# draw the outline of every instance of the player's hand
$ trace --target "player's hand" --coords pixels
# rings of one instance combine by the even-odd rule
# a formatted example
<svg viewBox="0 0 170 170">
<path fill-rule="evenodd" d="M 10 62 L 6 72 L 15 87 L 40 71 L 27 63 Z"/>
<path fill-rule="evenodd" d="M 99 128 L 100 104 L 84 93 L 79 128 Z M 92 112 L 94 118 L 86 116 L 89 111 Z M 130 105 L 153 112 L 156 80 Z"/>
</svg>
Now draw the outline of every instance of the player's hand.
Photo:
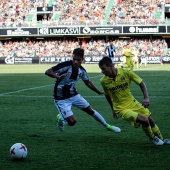
<svg viewBox="0 0 170 170">
<path fill-rule="evenodd" d="M 65 73 L 61 75 L 60 76 L 59 78 L 61 79 L 68 76 L 69 73 Z"/>
<path fill-rule="evenodd" d="M 149 100 L 149 98 L 144 98 L 143 103 L 142 101 L 142 105 L 146 108 L 148 108 L 150 103 Z"/>
</svg>

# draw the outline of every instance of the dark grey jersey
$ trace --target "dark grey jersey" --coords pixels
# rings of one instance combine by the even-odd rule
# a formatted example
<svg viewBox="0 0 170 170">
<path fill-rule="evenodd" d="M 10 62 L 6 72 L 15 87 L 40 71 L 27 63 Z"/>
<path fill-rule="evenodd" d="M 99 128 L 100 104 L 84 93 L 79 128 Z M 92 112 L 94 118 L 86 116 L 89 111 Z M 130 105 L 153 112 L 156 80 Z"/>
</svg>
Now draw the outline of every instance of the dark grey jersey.
<svg viewBox="0 0 170 170">
<path fill-rule="evenodd" d="M 68 76 L 64 77 L 61 79 L 56 79 L 55 85 L 54 88 L 54 99 L 57 100 L 61 100 L 69 98 L 76 95 L 78 93 L 74 86 L 77 81 L 81 79 L 84 80 L 88 80 L 88 78 L 86 70 L 81 66 L 77 69 L 76 70 L 73 66 L 72 68 L 72 60 L 57 64 L 56 66 L 52 67 L 53 71 L 54 72 L 59 75 L 62 75 L 64 73 L 68 73 Z"/>
</svg>

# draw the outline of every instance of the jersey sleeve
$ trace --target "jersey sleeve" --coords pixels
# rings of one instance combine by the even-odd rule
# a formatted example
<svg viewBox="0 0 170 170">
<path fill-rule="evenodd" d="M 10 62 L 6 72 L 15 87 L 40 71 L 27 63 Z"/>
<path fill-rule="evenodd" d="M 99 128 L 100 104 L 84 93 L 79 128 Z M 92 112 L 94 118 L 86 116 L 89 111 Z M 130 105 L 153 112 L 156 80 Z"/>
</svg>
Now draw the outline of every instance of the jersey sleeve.
<svg viewBox="0 0 170 170">
<path fill-rule="evenodd" d="M 101 78 L 100 81 L 101 84 L 105 95 L 109 95 L 109 93 L 106 87 L 105 88 L 105 83 L 104 78 Z"/>
<path fill-rule="evenodd" d="M 85 81 L 88 80 L 89 80 L 87 73 L 85 69 L 83 69 L 82 72 L 81 79 Z"/>
<path fill-rule="evenodd" d="M 142 80 L 137 74 L 132 71 L 128 70 L 126 70 L 130 78 L 130 80 L 134 81 L 135 83 L 139 85 L 142 81 Z"/>
</svg>

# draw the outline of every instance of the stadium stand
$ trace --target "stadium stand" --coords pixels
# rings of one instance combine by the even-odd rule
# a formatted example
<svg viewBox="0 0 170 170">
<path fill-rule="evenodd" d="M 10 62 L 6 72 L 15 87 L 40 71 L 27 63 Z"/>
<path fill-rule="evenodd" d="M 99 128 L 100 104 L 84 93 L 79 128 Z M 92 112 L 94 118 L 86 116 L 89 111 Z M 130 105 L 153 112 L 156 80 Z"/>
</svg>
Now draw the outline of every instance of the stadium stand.
<svg viewBox="0 0 170 170">
<path fill-rule="evenodd" d="M 110 16 L 110 12 L 112 7 L 115 2 L 114 0 L 108 0 L 105 12 L 105 17 L 102 23 L 103 26 L 107 25 L 109 16 Z"/>
<path fill-rule="evenodd" d="M 45 40 L 38 40 L 34 39 L 30 41 L 28 41 L 12 42 L 11 40 L 5 41 L 3 44 L 1 41 L 0 45 L 1 57 L 8 57 L 15 54 L 15 56 L 21 57 L 24 56 L 28 57 L 32 57 L 39 56 L 37 57 L 48 56 L 56 56 L 54 55 L 63 56 L 70 56 L 71 54 L 72 49 L 79 47 L 78 40 L 73 39 L 61 40 L 55 40 L 51 39 Z M 148 39 L 139 39 L 125 40 L 115 39 L 114 42 L 116 49 L 116 54 L 118 55 L 122 55 L 123 51 L 123 46 L 128 43 L 131 45 L 132 49 L 136 48 L 142 50 L 139 50 L 141 54 L 139 55 L 141 55 L 143 51 L 147 51 L 147 55 L 149 56 L 158 55 L 157 53 L 160 48 L 161 54 L 162 55 L 168 55 L 169 48 L 168 50 L 166 40 L 162 39 L 153 39 L 155 40 L 151 41 Z M 103 40 L 99 39 L 100 40 L 95 40 L 92 45 L 91 41 L 87 41 L 83 46 L 86 55 L 104 55 L 104 50 L 107 44 L 107 42 Z"/>
<path fill-rule="evenodd" d="M 0 22 L 3 27 L 13 27 L 21 25 L 23 21 L 28 22 L 27 25 L 29 26 L 35 25 L 36 27 L 36 22 L 40 22 L 36 16 L 36 7 L 53 7 L 53 11 L 51 15 L 52 15 L 50 19 L 48 19 L 48 25 L 54 24 L 54 26 L 59 24 L 62 25 L 99 25 L 104 26 L 108 25 L 137 24 L 145 25 L 148 24 L 152 25 L 157 24 L 164 24 L 167 22 L 169 25 L 169 20 L 166 20 L 164 13 L 164 9 L 165 3 L 169 4 L 169 1 L 159 0 L 150 0 L 152 1 L 144 0 L 139 0 L 135 1 L 127 0 L 94 0 L 96 1 L 90 0 L 75 0 L 77 1 L 69 0 L 46 0 L 42 1 L 38 0 L 7 0 L 0 4 L 1 9 L 0 10 Z M 154 18 L 157 22 L 152 22 Z M 41 21 L 41 22 L 43 26 L 43 21 Z M 58 22 L 52 22 L 56 20 Z M 10 24 L 14 22 L 16 24 Z"/>
<path fill-rule="evenodd" d="M 8 0 L 0 3 L 0 27 L 3 28 L 30 27 L 37 27 L 39 28 L 51 26 L 72 26 L 79 25 L 88 26 L 88 25 L 92 26 L 129 25 L 129 24 L 134 25 L 136 24 L 141 25 L 166 25 L 164 24 L 170 25 L 169 20 L 166 20 L 164 15 L 164 5 L 170 3 L 169 0 L 164 1 L 154 0 L 149 1 L 147 0 L 139 0 L 135 1 L 129 0 L 75 0 L 77 1 L 69 0 L 48 0 L 44 1 L 38 0 Z M 70 55 L 70 52 L 74 46 L 74 48 L 79 46 L 77 39 L 71 38 L 67 38 L 60 40 L 55 40 L 51 39 L 40 41 L 42 40 L 33 39 L 32 37 L 31 41 L 24 40 L 20 42 L 16 42 L 12 40 L 8 40 L 0 42 L 0 49 L 2 57 L 10 56 L 15 51 L 16 56 L 39 56 L 39 57 L 47 55 L 50 56 L 59 55 L 61 56 Z M 152 54 L 156 55 L 156 48 L 160 48 L 163 55 L 168 55 L 169 51 L 168 46 L 165 39 L 155 39 L 151 41 L 148 37 L 148 39 L 142 39 L 138 38 L 138 40 L 134 39 L 128 40 L 132 46 L 143 48 L 149 51 L 148 55 Z M 97 54 L 102 55 L 104 48 L 107 44 L 107 43 L 99 38 L 98 40 L 95 40 L 93 44 L 88 41 L 84 47 L 87 55 Z M 121 40 L 114 38 L 115 45 L 117 49 L 117 54 L 121 55 L 123 47 L 123 44 L 127 43 L 127 40 Z M 52 7 L 52 13 L 48 14 L 42 12 L 40 20 L 37 16 L 37 7 Z M 148 50 L 152 48 L 154 49 L 152 51 Z"/>
</svg>

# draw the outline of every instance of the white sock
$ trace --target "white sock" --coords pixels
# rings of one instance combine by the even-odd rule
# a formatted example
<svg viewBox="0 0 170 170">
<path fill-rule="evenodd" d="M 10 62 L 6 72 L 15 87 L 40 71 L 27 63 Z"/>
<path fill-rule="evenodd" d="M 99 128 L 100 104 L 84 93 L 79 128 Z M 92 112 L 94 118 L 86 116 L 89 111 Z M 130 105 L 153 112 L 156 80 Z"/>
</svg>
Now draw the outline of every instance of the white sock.
<svg viewBox="0 0 170 170">
<path fill-rule="evenodd" d="M 94 109 L 94 114 L 92 115 L 94 118 L 96 120 L 100 123 L 106 127 L 108 126 L 108 124 L 102 116 L 103 115 L 101 115 L 95 110 Z"/>
</svg>

